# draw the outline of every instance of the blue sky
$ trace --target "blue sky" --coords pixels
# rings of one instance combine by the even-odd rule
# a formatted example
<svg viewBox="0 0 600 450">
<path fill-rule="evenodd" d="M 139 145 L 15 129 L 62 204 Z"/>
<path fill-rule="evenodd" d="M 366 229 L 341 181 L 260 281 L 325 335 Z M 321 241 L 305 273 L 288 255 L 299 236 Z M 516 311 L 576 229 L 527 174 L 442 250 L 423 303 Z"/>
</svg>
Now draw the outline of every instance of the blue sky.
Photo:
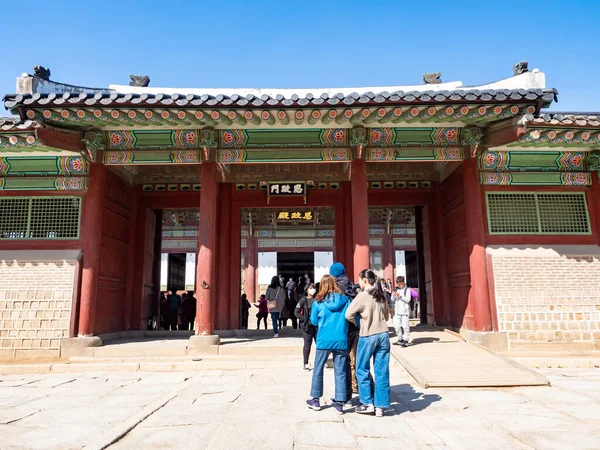
<svg viewBox="0 0 600 450">
<path fill-rule="evenodd" d="M 39 64 L 50 68 L 53 80 L 94 87 L 129 83 L 129 74 L 150 75 L 151 86 L 174 87 L 333 87 L 421 84 L 423 72 L 442 72 L 443 81 L 462 81 L 466 84 L 480 84 L 512 76 L 512 64 L 522 60 L 546 73 L 548 86 L 559 89 L 559 102 L 551 109 L 567 111 L 600 111 L 600 52 L 598 46 L 600 15 L 600 0 L 418 1 L 245 1 L 231 0 L 226 2 L 188 1 L 75 1 L 3 0 L 0 4 L 0 95 L 15 91 L 15 77 Z"/>
</svg>

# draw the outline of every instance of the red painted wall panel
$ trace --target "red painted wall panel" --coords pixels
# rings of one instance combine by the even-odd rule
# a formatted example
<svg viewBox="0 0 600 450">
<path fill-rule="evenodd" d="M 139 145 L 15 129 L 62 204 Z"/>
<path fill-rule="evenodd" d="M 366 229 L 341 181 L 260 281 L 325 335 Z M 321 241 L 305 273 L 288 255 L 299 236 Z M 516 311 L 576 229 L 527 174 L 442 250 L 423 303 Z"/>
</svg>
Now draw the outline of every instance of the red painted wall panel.
<svg viewBox="0 0 600 450">
<path fill-rule="evenodd" d="M 473 317 L 468 308 L 468 297 L 470 286 L 469 252 L 467 242 L 466 221 L 464 199 L 464 193 L 461 168 L 441 185 L 442 214 L 444 225 L 444 240 L 447 268 L 449 296 L 451 300 L 451 326 L 456 328 L 472 326 Z"/>
<path fill-rule="evenodd" d="M 132 219 L 132 188 L 111 172 L 107 171 L 102 214 L 102 231 L 95 325 L 95 333 L 100 334 L 125 330 L 125 321 L 126 309 L 131 307 L 131 300 L 127 295 L 127 278 L 130 271 L 129 266 L 133 261 L 129 254 L 130 227 Z"/>
</svg>

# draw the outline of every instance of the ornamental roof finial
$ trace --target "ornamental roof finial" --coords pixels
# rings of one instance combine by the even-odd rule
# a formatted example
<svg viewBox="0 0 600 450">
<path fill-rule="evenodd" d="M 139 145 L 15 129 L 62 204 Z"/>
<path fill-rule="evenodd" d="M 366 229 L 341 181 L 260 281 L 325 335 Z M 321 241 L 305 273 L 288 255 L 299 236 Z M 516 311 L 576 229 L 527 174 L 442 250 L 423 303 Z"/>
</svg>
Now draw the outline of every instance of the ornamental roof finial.
<svg viewBox="0 0 600 450">
<path fill-rule="evenodd" d="M 148 87 L 148 86 L 150 82 L 150 78 L 147 76 L 142 76 L 130 75 L 131 80 L 129 84 L 130 86 L 141 87 Z"/>
<path fill-rule="evenodd" d="M 34 76 L 36 76 L 44 80 L 49 80 L 51 74 L 50 69 L 46 68 L 42 66 L 38 65 L 34 66 Z"/>
<path fill-rule="evenodd" d="M 528 72 L 528 62 L 526 61 L 521 61 L 513 66 L 513 72 L 515 76 L 520 75 L 526 72 Z"/>
<path fill-rule="evenodd" d="M 425 73 L 423 76 L 423 80 L 425 84 L 439 84 L 442 82 L 441 78 L 441 74 L 440 72 L 437 72 L 433 73 Z"/>
</svg>

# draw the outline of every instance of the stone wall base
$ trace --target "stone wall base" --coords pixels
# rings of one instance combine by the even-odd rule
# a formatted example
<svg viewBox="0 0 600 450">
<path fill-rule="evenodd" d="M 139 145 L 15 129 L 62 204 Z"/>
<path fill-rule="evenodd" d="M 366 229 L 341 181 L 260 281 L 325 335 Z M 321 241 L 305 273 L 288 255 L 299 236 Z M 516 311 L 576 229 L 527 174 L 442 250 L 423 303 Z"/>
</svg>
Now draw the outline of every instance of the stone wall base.
<svg viewBox="0 0 600 450">
<path fill-rule="evenodd" d="M 495 352 L 505 352 L 509 351 L 509 342 L 507 333 L 491 332 L 479 332 L 461 328 L 460 330 L 460 334 L 466 341 L 478 344 Z"/>
<path fill-rule="evenodd" d="M 217 355 L 218 353 L 220 342 L 220 337 L 217 335 L 211 335 L 205 336 L 195 335 L 190 337 L 189 343 L 187 349 L 187 355 L 193 356 L 198 355 Z"/>
</svg>

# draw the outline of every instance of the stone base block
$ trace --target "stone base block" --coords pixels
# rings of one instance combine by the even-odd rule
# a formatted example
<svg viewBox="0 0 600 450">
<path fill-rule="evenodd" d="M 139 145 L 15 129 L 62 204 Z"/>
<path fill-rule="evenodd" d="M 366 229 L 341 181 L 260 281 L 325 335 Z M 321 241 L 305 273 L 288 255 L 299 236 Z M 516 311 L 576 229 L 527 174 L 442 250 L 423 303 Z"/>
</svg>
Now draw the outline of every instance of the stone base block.
<svg viewBox="0 0 600 450">
<path fill-rule="evenodd" d="M 15 360 L 54 360 L 60 358 L 60 350 L 56 349 L 22 349 L 16 348 L 14 356 Z"/>
<path fill-rule="evenodd" d="M 103 342 L 101 338 L 97 336 L 81 336 L 81 337 L 61 339 L 60 348 L 60 357 L 83 356 L 87 356 L 90 348 L 102 346 Z"/>
<path fill-rule="evenodd" d="M 219 335 L 195 335 L 190 337 L 189 342 L 187 349 L 187 355 L 193 356 L 198 355 L 216 355 L 219 353 L 220 339 Z"/>
<path fill-rule="evenodd" d="M 509 349 L 508 336 L 506 333 L 492 332 L 478 332 L 461 328 L 460 335 L 468 342 L 473 342 L 489 349 L 495 352 L 507 352 Z"/>
<path fill-rule="evenodd" d="M 5 349 L 0 349 L 0 361 L 6 361 L 14 359 L 14 349 L 12 348 L 7 348 Z"/>
</svg>

